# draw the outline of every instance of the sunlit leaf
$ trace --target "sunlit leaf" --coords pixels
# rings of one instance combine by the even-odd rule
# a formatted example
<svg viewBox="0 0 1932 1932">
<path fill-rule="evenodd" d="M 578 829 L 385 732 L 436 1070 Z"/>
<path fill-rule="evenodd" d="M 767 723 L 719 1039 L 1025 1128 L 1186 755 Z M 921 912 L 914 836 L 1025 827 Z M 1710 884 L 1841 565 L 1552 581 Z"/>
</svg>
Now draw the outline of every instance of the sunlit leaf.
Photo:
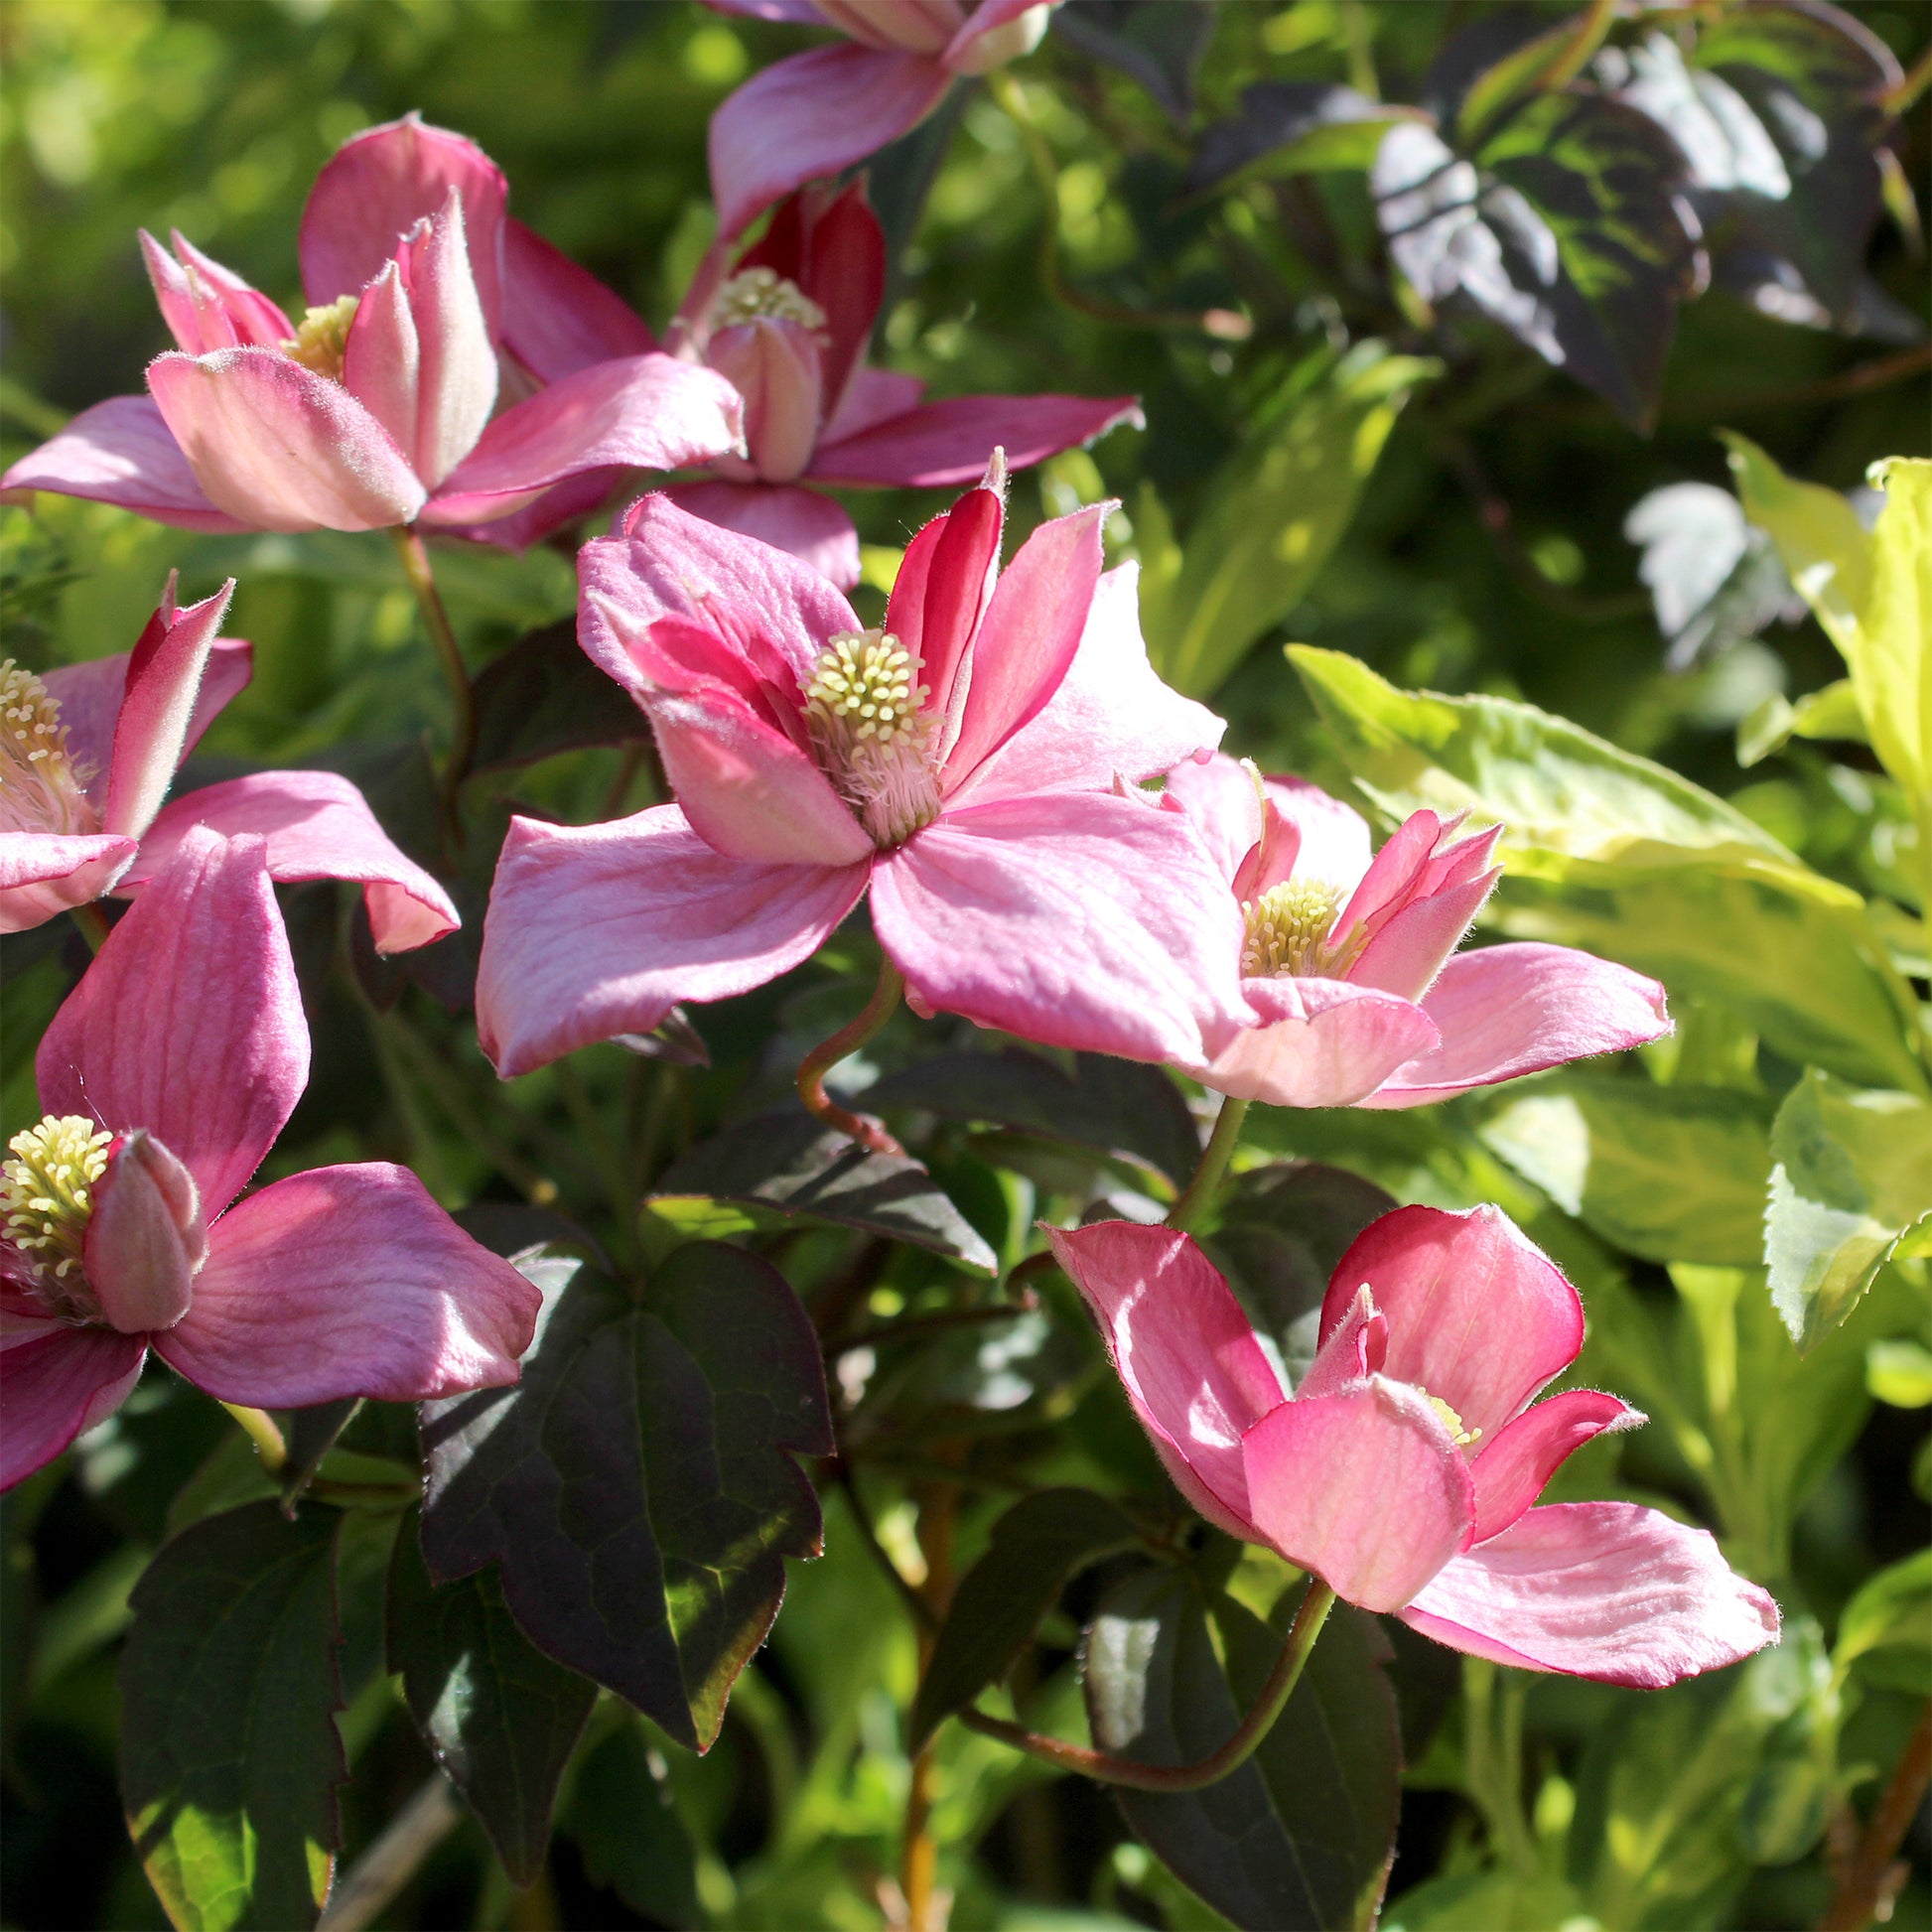
<svg viewBox="0 0 1932 1932">
<path fill-rule="evenodd" d="M 1862 1677 L 1920 1698 L 1932 1695 L 1932 1550 L 1922 1550 L 1866 1579 L 1841 1612 L 1832 1663 L 1841 1676 L 1856 1668 Z"/>
<path fill-rule="evenodd" d="M 1203 194 L 1252 178 L 1333 170 L 1366 170 L 1371 166 L 1384 132 L 1400 121 L 1428 124 L 1432 118 L 1423 109 L 1370 99 L 1343 84 L 1309 81 L 1261 81 L 1244 89 L 1237 115 L 1204 129 L 1183 185 L 1187 194 Z"/>
<path fill-rule="evenodd" d="M 1718 653 L 1739 639 L 1754 636 L 1775 619 L 1802 616 L 1804 607 L 1795 599 L 1775 550 L 1763 533 L 1752 528 L 1733 494 L 1710 484 L 1684 482 L 1652 490 L 1632 507 L 1622 527 L 1625 538 L 1643 550 L 1638 573 L 1651 591 L 1659 628 L 1667 641 L 1666 667 L 1683 671 L 1703 655 Z"/>
</svg>

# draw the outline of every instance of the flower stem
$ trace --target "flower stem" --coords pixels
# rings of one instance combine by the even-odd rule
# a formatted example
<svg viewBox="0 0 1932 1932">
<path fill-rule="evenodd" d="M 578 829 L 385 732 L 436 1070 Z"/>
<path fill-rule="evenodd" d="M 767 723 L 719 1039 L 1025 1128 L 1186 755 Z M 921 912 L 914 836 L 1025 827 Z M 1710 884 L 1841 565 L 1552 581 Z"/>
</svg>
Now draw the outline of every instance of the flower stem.
<svg viewBox="0 0 1932 1932">
<path fill-rule="evenodd" d="M 1836 1892 L 1819 1924 L 1820 1932 L 1858 1932 L 1874 1922 L 1881 1922 L 1909 1870 L 1893 1861 L 1932 1780 L 1932 1703 L 1927 1703 L 1849 1863 L 1839 1872 Z"/>
<path fill-rule="evenodd" d="M 476 753 L 477 723 L 474 696 L 468 671 L 434 577 L 432 564 L 422 537 L 411 527 L 392 526 L 389 532 L 438 656 L 452 699 L 453 737 L 442 784 L 444 804 L 453 831 L 457 828 L 456 800 Z"/>
<path fill-rule="evenodd" d="M 287 1448 L 280 1429 L 273 1419 L 261 1409 L 223 1402 L 220 1406 L 227 1411 L 254 1444 L 264 1468 L 271 1475 L 280 1474 L 287 1464 Z"/>
<path fill-rule="evenodd" d="M 1194 1173 L 1167 1219 L 1167 1225 L 1182 1231 L 1193 1232 L 1222 1180 L 1237 1144 L 1251 1102 L 1229 1096 L 1224 1099 Z"/>
<path fill-rule="evenodd" d="M 868 1005 L 854 1021 L 809 1051 L 799 1065 L 796 1083 L 802 1102 L 810 1112 L 873 1153 L 901 1157 L 903 1150 L 877 1120 L 853 1113 L 828 1097 L 823 1076 L 835 1065 L 874 1037 L 897 1010 L 903 991 L 903 979 L 890 958 L 882 954 L 879 977 Z"/>
<path fill-rule="evenodd" d="M 1335 1599 L 1334 1590 L 1318 1578 L 1311 1578 L 1281 1652 L 1255 1704 L 1228 1739 L 1211 1754 L 1188 1764 L 1166 1766 L 1147 1764 L 1047 1737 L 969 1708 L 959 1715 L 968 1726 L 1063 1770 L 1079 1772 L 1100 1781 L 1156 1792 L 1181 1792 L 1201 1789 L 1224 1778 L 1246 1761 L 1266 1738 L 1296 1687 L 1316 1638 Z"/>
<path fill-rule="evenodd" d="M 97 954 L 111 932 L 111 925 L 97 901 L 88 901 L 69 908 L 71 916 L 93 952 Z"/>
</svg>

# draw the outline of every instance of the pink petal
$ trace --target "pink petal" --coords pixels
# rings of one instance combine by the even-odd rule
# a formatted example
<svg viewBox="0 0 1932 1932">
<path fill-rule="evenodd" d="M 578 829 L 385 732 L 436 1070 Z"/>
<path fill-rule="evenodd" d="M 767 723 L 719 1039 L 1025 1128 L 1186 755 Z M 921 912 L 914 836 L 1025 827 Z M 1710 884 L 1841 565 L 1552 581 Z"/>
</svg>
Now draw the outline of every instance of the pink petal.
<svg viewBox="0 0 1932 1932">
<path fill-rule="evenodd" d="M 76 835 L 0 831 L 0 932 L 26 931 L 74 906 L 90 902 L 106 892 L 137 851 L 134 839 L 110 835 Z"/>
<path fill-rule="evenodd" d="M 1226 726 L 1217 715 L 1162 683 L 1150 664 L 1138 621 L 1138 564 L 1127 564 L 1100 577 L 1072 664 L 1047 704 L 954 789 L 951 802 L 959 806 L 1048 789 L 1107 789 L 1118 776 L 1137 783 L 1174 767 L 1201 769 L 1182 762 L 1217 745 Z M 1234 760 L 1226 760 L 1245 792 L 1251 814 L 1256 800 L 1252 783 Z"/>
<path fill-rule="evenodd" d="M 230 578 L 217 593 L 183 612 L 157 611 L 128 659 L 122 698 L 114 727 L 103 822 L 105 830 L 139 838 L 152 823 L 186 754 L 213 644 L 235 587 Z"/>
<path fill-rule="evenodd" d="M 474 524 L 446 525 L 450 535 L 519 554 L 567 524 L 600 510 L 631 477 L 630 471 L 621 465 L 579 473 L 550 487 L 511 513 Z"/>
<path fill-rule="evenodd" d="M 423 486 L 386 431 L 345 389 L 273 350 L 243 346 L 195 358 L 171 351 L 156 358 L 147 371 L 150 392 L 209 498 L 246 528 L 290 532 L 318 529 L 362 530 L 409 522 L 425 500 Z"/>
<path fill-rule="evenodd" d="M 496 416 L 468 457 L 443 481 L 423 519 L 434 526 L 492 520 L 529 502 L 550 485 L 585 472 L 618 467 L 664 470 L 707 461 L 742 445 L 742 410 L 736 391 L 714 371 L 656 353 L 604 362 L 565 377 Z"/>
<path fill-rule="evenodd" d="M 715 11 L 735 14 L 772 22 L 821 28 L 827 24 L 812 0 L 705 0 L 705 4 Z"/>
<path fill-rule="evenodd" d="M 501 172 L 475 143 L 460 135 L 425 124 L 414 111 L 402 119 L 365 130 L 345 141 L 320 172 L 302 216 L 299 245 L 304 287 L 309 303 L 323 306 L 345 294 L 357 294 L 377 275 L 418 220 L 436 215 L 454 188 L 462 202 L 477 289 L 489 330 L 495 334 L 500 303 L 502 235 L 507 189 Z"/>
<path fill-rule="evenodd" d="M 859 366 L 853 369 L 846 388 L 821 432 L 821 447 L 855 436 L 860 432 L 911 411 L 919 402 L 926 384 L 920 378 L 897 372 Z"/>
<path fill-rule="evenodd" d="M 1003 65 L 1020 51 L 988 50 L 982 44 L 987 36 L 1014 25 L 1027 15 L 1035 13 L 1043 19 L 1060 0 L 981 0 L 947 46 L 942 57 L 948 67 L 962 73 L 986 72 L 989 65 Z"/>
<path fill-rule="evenodd" d="M 978 763 L 1043 710 L 1066 676 L 1088 623 L 1102 563 L 1101 528 L 1109 505 L 1095 505 L 1036 527 L 1000 577 L 973 640 L 963 712 L 957 736 L 944 755 L 948 790 L 964 784 Z"/>
<path fill-rule="evenodd" d="M 1141 424 L 1139 400 L 1132 397 L 1092 398 L 1055 394 L 1029 396 L 973 396 L 946 398 L 857 431 L 840 429 L 838 440 L 822 440 L 809 472 L 814 481 L 863 486 L 943 487 L 976 482 L 996 446 L 1005 448 L 1010 469 L 1018 471 L 1070 448 L 1085 446 L 1121 423 Z"/>
<path fill-rule="evenodd" d="M 142 254 L 163 317 L 182 351 L 192 354 L 248 344 L 273 347 L 294 335 L 293 327 L 275 304 L 209 258 L 193 250 L 177 233 L 175 240 L 184 257 L 179 263 L 144 229 L 137 231 Z"/>
<path fill-rule="evenodd" d="M 907 132 L 939 103 L 952 79 L 936 60 L 849 45 L 815 47 L 766 68 L 735 91 L 712 115 L 709 134 L 710 172 L 721 237 L 737 236 L 759 212 L 808 181 L 836 174 Z"/>
<path fill-rule="evenodd" d="M 177 1325 L 154 1339 L 158 1353 L 216 1399 L 264 1407 L 299 1407 L 355 1396 L 392 1401 L 422 1401 L 517 1380 L 517 1358 L 530 1344 L 541 1297 L 523 1275 L 460 1230 L 409 1171 L 383 1162 L 322 1169 L 277 1181 L 236 1204 L 209 1229 L 210 1256 L 196 1281 L 193 1305 Z"/>
<path fill-rule="evenodd" d="M 868 205 L 863 177 L 835 193 L 815 184 L 780 204 L 760 240 L 746 253 L 737 267 L 767 266 L 794 284 L 826 314 L 823 394 L 828 405 L 836 405 L 849 388 L 883 298 L 886 278 L 886 243 L 883 228 Z"/>
<path fill-rule="evenodd" d="M 1250 1507 L 1259 1536 L 1292 1562 L 1320 1576 L 1343 1599 L 1374 1611 L 1393 1611 L 1409 1601 L 1467 1543 L 1473 1518 L 1473 1489 L 1466 1462 L 1425 1397 L 1401 1384 L 1377 1375 L 1342 1392 L 1285 1402 L 1248 1429 L 1242 1444 Z"/>
<path fill-rule="evenodd" d="M 1303 1108 L 1357 1105 L 1397 1068 L 1436 1042 L 1435 1025 L 1419 1006 L 1391 995 L 1339 982 L 1286 978 L 1243 981 L 1244 994 L 1265 1023 L 1242 1032 L 1197 1076 L 1206 1084 L 1232 1097 Z"/>
<path fill-rule="evenodd" d="M 469 252 L 462 203 L 455 188 L 423 236 L 406 241 L 397 262 L 407 271 L 409 304 L 420 347 L 420 371 L 412 440 L 404 445 L 421 480 L 434 490 L 479 442 L 497 399 L 498 364 Z"/>
<path fill-rule="evenodd" d="M 362 292 L 345 341 L 342 376 L 343 386 L 370 412 L 414 468 L 417 461 L 416 432 L 421 376 L 422 348 L 401 268 L 392 259 Z"/>
<path fill-rule="evenodd" d="M 197 1185 L 186 1165 L 152 1135 L 138 1128 L 115 1139 L 106 1171 L 90 1191 L 93 1205 L 81 1244 L 85 1271 L 106 1324 L 125 1334 L 142 1334 L 172 1326 L 189 1309 L 195 1274 L 207 1254 L 207 1226 Z"/>
<path fill-rule="evenodd" d="M 1202 1516 L 1238 1538 L 1257 1540 L 1250 1516 L 1242 1449 L 1243 1432 L 1285 1400 L 1285 1392 L 1235 1296 L 1189 1236 L 1171 1229 L 1109 1220 L 1066 1231 L 1045 1229 L 1056 1260 L 1088 1302 L 1133 1411 L 1183 1496 Z"/>
<path fill-rule="evenodd" d="M 849 912 L 866 886 L 867 867 L 753 866 L 723 858 L 692 831 L 679 808 L 666 805 L 609 824 L 567 828 L 514 817 L 498 864 L 485 920 L 477 994 L 479 1034 L 485 1051 L 505 1078 L 539 1067 L 584 1044 L 657 1027 L 675 1003 L 711 1001 L 750 991 L 810 956 Z"/>
<path fill-rule="evenodd" d="M 1143 1060 L 1195 1065 L 1227 1040 L 1246 1013 L 1236 976 L 1239 914 L 1184 820 L 1132 796 L 1059 793 L 949 812 L 880 863 L 874 880 L 873 918 L 880 939 L 923 1005 L 1038 1041 Z"/>
<path fill-rule="evenodd" d="M 503 229 L 505 273 L 502 336 L 505 347 L 531 372 L 547 383 L 599 362 L 649 353 L 658 346 L 649 328 L 621 297 L 526 225 L 511 217 Z"/>
<path fill-rule="evenodd" d="M 1422 1003 L 1440 1030 L 1442 1045 L 1403 1065 L 1365 1105 L 1380 1108 L 1415 1106 L 1594 1054 L 1629 1048 L 1671 1032 L 1664 987 L 1624 967 L 1573 948 L 1527 942 L 1480 948 L 1450 958 Z"/>
<path fill-rule="evenodd" d="M 1217 750 L 1205 758 L 1176 762 L 1166 776 L 1165 794 L 1180 803 L 1217 866 L 1231 883 L 1261 834 L 1261 800 L 1249 765 Z M 1120 573 L 1116 570 L 1102 579 L 1101 595 L 1105 595 Z M 1073 685 L 1081 673 L 1081 657 L 1077 657 L 1067 685 Z"/>
<path fill-rule="evenodd" d="M 1467 929 L 1501 874 L 1497 867 L 1461 883 L 1414 898 L 1388 918 L 1349 968 L 1350 981 L 1421 1001 Z"/>
<path fill-rule="evenodd" d="M 19 501 L 18 492 L 40 489 L 116 505 L 161 523 L 198 532 L 228 533 L 259 526 L 229 515 L 209 501 L 177 440 L 149 395 L 114 397 L 82 412 L 55 437 L 15 463 L 0 480 L 0 496 Z"/>
<path fill-rule="evenodd" d="M 1445 823 L 1436 812 L 1424 809 L 1411 814 L 1376 853 L 1355 888 L 1342 916 L 1347 926 L 1384 918 L 1415 895 L 1445 834 Z"/>
<path fill-rule="evenodd" d="M 1473 1467 L 1476 1501 L 1475 1541 L 1479 1544 L 1504 1531 L 1535 1503 L 1549 1479 L 1570 1454 L 1602 1432 L 1620 1432 L 1640 1427 L 1648 1418 L 1613 1395 L 1577 1388 L 1536 1403 L 1475 1448 Z"/>
<path fill-rule="evenodd" d="M 920 677 L 928 692 L 926 708 L 943 721 L 956 720 L 965 697 L 961 682 L 972 640 L 996 585 L 1005 503 L 999 490 L 981 487 L 967 490 L 949 510 L 925 524 L 908 544 L 889 597 L 885 626 L 920 664 Z"/>
<path fill-rule="evenodd" d="M 191 1169 L 210 1217 L 235 1196 L 273 1144 L 307 1082 L 309 1039 L 290 952 L 259 840 L 231 843 L 197 829 L 116 926 L 43 1036 L 36 1062 L 42 1106 L 50 1113 L 90 1117 L 117 1132 L 146 1127 Z"/>
<path fill-rule="evenodd" d="M 266 840 L 268 874 L 282 884 L 329 878 L 362 883 L 376 951 L 386 954 L 426 945 L 458 928 L 457 910 L 441 885 L 393 844 L 374 817 L 359 789 L 345 778 L 328 771 L 276 770 L 250 774 L 191 791 L 166 807 L 143 839 L 139 858 L 116 889 L 127 896 L 164 870 L 194 826 L 205 826 L 229 838 L 252 834 Z"/>
<path fill-rule="evenodd" d="M 0 1490 L 8 1489 L 55 1458 L 75 1437 L 116 1410 L 137 1382 L 147 1351 L 144 1339 L 102 1327 L 76 1327 L 50 1320 L 44 1324 L 10 1324 L 0 1355 Z"/>
<path fill-rule="evenodd" d="M 841 505 L 817 491 L 789 485 L 706 482 L 678 486 L 666 493 L 671 501 L 691 515 L 778 548 L 806 563 L 841 590 L 849 590 L 861 580 L 861 561 L 857 531 Z"/>
<path fill-rule="evenodd" d="M 1365 1285 L 1359 1289 L 1341 1320 L 1324 1339 L 1295 1392 L 1297 1400 L 1306 1401 L 1344 1392 L 1380 1371 L 1387 1356 L 1388 1321 L 1375 1307 L 1371 1292 Z"/>
<path fill-rule="evenodd" d="M 294 336 L 295 328 L 279 305 L 247 283 L 244 279 L 194 246 L 178 229 L 171 231 L 171 245 L 184 270 L 217 298 L 226 314 L 235 344 L 276 347 Z"/>
<path fill-rule="evenodd" d="M 1338 1263 L 1322 1306 L 1322 1333 L 1338 1322 L 1360 1284 L 1366 1283 L 1389 1323 L 1388 1376 L 1423 1387 L 1456 1412 L 1465 1431 L 1494 1436 L 1547 1382 L 1574 1362 L 1584 1340 L 1584 1315 L 1578 1295 L 1555 1265 L 1496 1207 L 1485 1205 L 1460 1213 L 1410 1205 L 1381 1216 L 1359 1235 Z"/>
<path fill-rule="evenodd" d="M 1368 824 L 1357 811 L 1310 781 L 1299 777 L 1270 775 L 1263 782 L 1267 799 L 1283 817 L 1294 825 L 1299 836 L 1295 866 L 1296 876 L 1318 880 L 1348 894 L 1371 868 L 1372 843 Z"/>
<path fill-rule="evenodd" d="M 817 334 L 798 323 L 778 318 L 762 318 L 718 330 L 706 346 L 706 362 L 731 383 L 743 398 L 745 435 L 752 469 L 761 482 L 790 483 L 803 473 L 816 444 L 825 389 L 822 352 Z"/>
<path fill-rule="evenodd" d="M 1778 1639 L 1781 1617 L 1770 1594 L 1730 1571 L 1710 1533 L 1681 1526 L 1659 1512 L 1622 1501 L 1545 1506 L 1531 1510 L 1501 1534 L 1449 1564 L 1401 1613 L 1410 1626 L 1456 1649 L 1502 1663 L 1651 1690 L 1738 1661 Z"/>
</svg>

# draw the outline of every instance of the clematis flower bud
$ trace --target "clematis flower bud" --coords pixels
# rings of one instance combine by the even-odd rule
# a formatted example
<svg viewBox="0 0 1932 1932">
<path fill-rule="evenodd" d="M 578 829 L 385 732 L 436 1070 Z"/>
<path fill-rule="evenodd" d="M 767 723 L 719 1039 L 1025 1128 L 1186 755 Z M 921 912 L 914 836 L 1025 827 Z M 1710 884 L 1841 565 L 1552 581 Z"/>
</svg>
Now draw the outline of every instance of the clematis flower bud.
<svg viewBox="0 0 1932 1932">
<path fill-rule="evenodd" d="M 189 1311 L 194 1278 L 207 1255 L 207 1227 L 197 1180 L 181 1160 L 147 1130 L 137 1128 L 114 1138 L 103 1173 L 93 1186 L 93 1207 L 82 1242 L 87 1279 L 105 1323 L 123 1333 L 133 1334 L 170 1329 Z"/>
<path fill-rule="evenodd" d="M 762 267 L 734 276 L 721 292 L 713 310 L 714 331 L 704 350 L 708 365 L 726 378 L 742 395 L 749 462 L 730 457 L 719 460 L 721 474 L 769 483 L 788 483 L 802 474 L 814 456 L 824 405 L 825 314 L 790 282 Z"/>
</svg>

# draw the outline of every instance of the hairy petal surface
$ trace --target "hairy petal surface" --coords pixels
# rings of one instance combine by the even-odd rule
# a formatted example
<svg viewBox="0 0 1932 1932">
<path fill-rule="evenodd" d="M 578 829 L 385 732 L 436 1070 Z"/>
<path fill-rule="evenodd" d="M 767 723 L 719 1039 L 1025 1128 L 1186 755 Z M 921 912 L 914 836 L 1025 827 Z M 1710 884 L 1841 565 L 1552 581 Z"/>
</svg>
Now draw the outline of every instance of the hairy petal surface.
<svg viewBox="0 0 1932 1932">
<path fill-rule="evenodd" d="M 784 551 L 810 566 L 842 591 L 850 591 L 862 578 L 858 532 L 842 507 L 830 497 L 798 486 L 709 481 L 675 487 L 666 493 L 671 501 L 691 515 Z"/>
<path fill-rule="evenodd" d="M 0 933 L 28 930 L 71 907 L 90 902 L 106 892 L 134 856 L 138 846 L 132 838 L 110 835 L 66 835 L 29 832 L 0 832 Z"/>
<path fill-rule="evenodd" d="M 1063 394 L 988 395 L 947 398 L 860 426 L 836 420 L 829 425 L 807 474 L 815 481 L 860 486 L 944 487 L 977 482 L 996 447 L 1004 449 L 1011 470 L 1024 469 L 1070 448 L 1086 446 L 1115 426 L 1141 421 L 1140 403 L 1133 397 L 1090 398 Z"/>
<path fill-rule="evenodd" d="M 1265 1023 L 1241 1032 L 1197 1077 L 1224 1094 L 1283 1106 L 1317 1107 L 1357 1104 L 1403 1063 L 1436 1043 L 1435 1025 L 1419 1006 L 1394 996 L 1336 981 L 1288 978 L 1243 981 L 1244 994 Z"/>
</svg>

